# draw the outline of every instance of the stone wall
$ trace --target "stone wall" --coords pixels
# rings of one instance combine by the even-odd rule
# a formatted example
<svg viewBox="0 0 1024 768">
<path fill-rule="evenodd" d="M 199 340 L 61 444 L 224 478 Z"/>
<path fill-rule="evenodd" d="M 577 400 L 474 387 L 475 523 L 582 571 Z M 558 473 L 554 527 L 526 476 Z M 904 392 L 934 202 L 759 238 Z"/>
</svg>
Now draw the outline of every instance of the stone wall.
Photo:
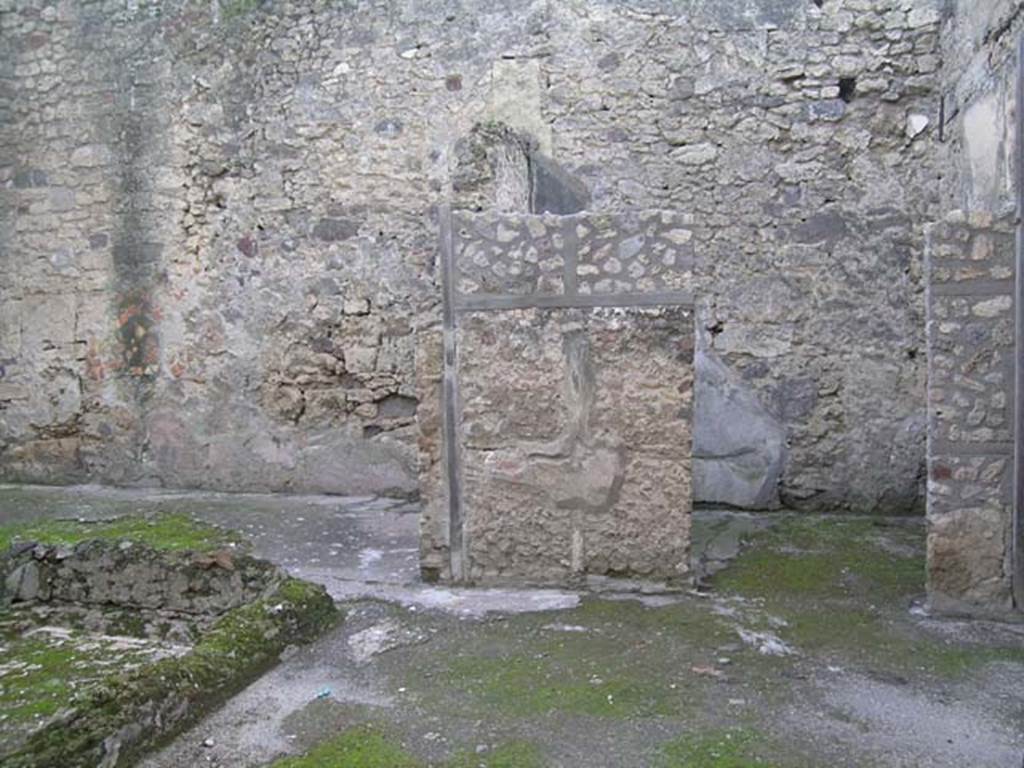
<svg viewBox="0 0 1024 768">
<path fill-rule="evenodd" d="M 283 572 L 271 564 L 245 555 L 235 555 L 225 550 L 209 554 L 164 552 L 130 541 L 113 542 L 94 540 L 71 546 L 50 545 L 41 543 L 16 544 L 0 555 L 0 606 L 8 607 L 13 602 L 35 602 L 89 606 L 112 606 L 141 610 L 161 610 L 176 614 L 215 616 L 259 599 L 278 587 L 285 577 Z"/>
<path fill-rule="evenodd" d="M 985 211 L 998 216 L 1014 209 L 1016 192 L 1014 146 L 1016 45 L 1024 25 L 1024 5 L 1017 0 L 992 0 L 982 3 L 957 0 L 952 3 L 942 34 L 944 65 L 942 72 L 941 93 L 945 121 L 940 159 L 944 166 L 942 204 L 943 210 Z"/>
<path fill-rule="evenodd" d="M 697 498 L 739 505 L 896 512 L 918 510 L 922 497 L 925 411 L 921 222 L 935 219 L 938 196 L 933 163 L 937 121 L 938 0 L 528 2 L 317 0 L 275 5 L 251 0 L 7 1 L 0 10 L 0 479 L 45 482 L 94 481 L 255 490 L 415 492 L 415 319 L 420 306 L 437 300 L 435 206 L 602 213 L 669 208 L 708 228 L 706 283 L 698 304 Z"/>
<path fill-rule="evenodd" d="M 980 3 L 960 1 L 949 3 L 941 37 L 945 61 L 941 80 L 942 132 L 939 158 L 945 170 L 941 186 L 941 219 L 929 229 L 928 263 L 929 405 L 929 590 L 932 606 L 938 610 L 976 612 L 1009 609 L 1014 603 L 1013 575 L 1021 572 L 1014 560 L 1014 450 L 1016 341 L 1016 258 L 1015 245 L 1017 181 L 1016 112 L 1016 42 L 1024 31 L 1024 2 L 1004 0 Z"/>
<path fill-rule="evenodd" d="M 441 249 L 445 291 L 442 316 L 421 322 L 424 368 L 420 423 L 423 473 L 422 564 L 426 578 L 475 583 L 577 584 L 597 576 L 640 577 L 678 584 L 689 579 L 694 332 L 692 306 L 694 233 L 684 218 L 658 211 L 618 215 L 456 215 L 446 212 Z"/>
</svg>

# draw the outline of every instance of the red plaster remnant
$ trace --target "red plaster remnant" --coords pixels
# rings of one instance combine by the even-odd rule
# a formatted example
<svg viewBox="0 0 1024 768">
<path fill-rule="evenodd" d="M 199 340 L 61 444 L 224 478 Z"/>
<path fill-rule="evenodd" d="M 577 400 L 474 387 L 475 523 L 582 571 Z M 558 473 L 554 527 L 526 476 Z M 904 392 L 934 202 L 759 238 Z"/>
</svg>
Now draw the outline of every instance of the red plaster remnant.
<svg viewBox="0 0 1024 768">
<path fill-rule="evenodd" d="M 204 570 L 208 570 L 214 567 L 218 567 L 225 570 L 234 571 L 235 567 L 232 554 L 226 550 L 219 550 L 212 553 L 201 555 L 197 555 L 194 559 L 194 563 Z"/>
<path fill-rule="evenodd" d="M 105 379 L 107 367 L 102 358 L 98 343 L 95 339 L 90 339 L 85 359 L 86 365 L 85 371 L 87 378 L 95 381 L 101 381 Z"/>
<path fill-rule="evenodd" d="M 142 311 L 140 305 L 134 304 L 123 308 L 119 314 L 117 320 L 117 324 L 119 328 L 123 328 L 132 318 L 140 315 Z"/>
<path fill-rule="evenodd" d="M 950 479 L 953 473 L 951 468 L 945 465 L 935 465 L 932 471 L 932 478 L 937 481 Z"/>
<path fill-rule="evenodd" d="M 127 297 L 121 303 L 122 308 L 117 319 L 118 335 L 123 351 L 123 369 L 131 376 L 142 376 L 151 375 L 156 372 L 159 360 L 158 339 L 155 332 L 155 327 L 160 319 L 160 311 L 151 304 L 148 298 L 134 299 Z"/>
</svg>

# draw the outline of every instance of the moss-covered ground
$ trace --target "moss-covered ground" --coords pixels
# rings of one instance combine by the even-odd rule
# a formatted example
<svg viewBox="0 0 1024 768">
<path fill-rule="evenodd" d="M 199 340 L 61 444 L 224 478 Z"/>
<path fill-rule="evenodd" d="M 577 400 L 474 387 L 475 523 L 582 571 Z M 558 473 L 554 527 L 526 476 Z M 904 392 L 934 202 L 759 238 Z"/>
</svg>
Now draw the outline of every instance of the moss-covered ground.
<svg viewBox="0 0 1024 768">
<path fill-rule="evenodd" d="M 408 752 L 394 736 L 390 735 L 384 726 L 362 725 L 348 730 L 319 744 L 304 755 L 286 758 L 274 762 L 272 768 L 427 768 L 426 764 Z M 493 749 L 460 752 L 441 764 L 435 764 L 434 768 L 542 768 L 543 764 L 534 745 L 527 742 L 509 742 Z"/>
<path fill-rule="evenodd" d="M 781 618 L 786 622 L 777 633 L 802 651 L 827 661 L 851 664 L 892 675 L 923 674 L 948 677 L 960 675 L 976 667 L 1000 660 L 1024 663 L 1024 648 L 1018 644 L 994 645 L 948 640 L 924 630 L 906 618 L 912 603 L 925 597 L 925 559 L 921 527 L 881 519 L 817 518 L 790 517 L 754 537 L 746 550 L 730 567 L 712 579 L 718 593 L 756 600 L 768 614 Z"/>
<path fill-rule="evenodd" d="M 321 743 L 304 754 L 275 761 L 270 768 L 543 768 L 547 765 L 537 745 L 527 742 L 510 742 L 491 749 L 462 751 L 441 762 L 427 763 L 414 756 L 385 727 L 362 724 Z M 764 734 L 749 728 L 733 728 L 677 737 L 662 744 L 651 764 L 659 768 L 780 768 L 781 764 L 760 758 L 757 752 L 767 740 Z M 802 763 L 803 768 L 814 768 L 810 763 Z M 795 767 L 797 763 L 786 763 Z"/>
<path fill-rule="evenodd" d="M 295 756 L 269 763 L 274 768 L 343 768 L 384 765 L 418 768 L 539 768 L 582 765 L 663 768 L 792 768 L 957 765 L 974 747 L 936 757 L 915 743 L 873 743 L 892 712 L 857 702 L 896 693 L 925 732 L 947 725 L 947 700 L 980 695 L 977 681 L 996 669 L 1014 669 L 1024 678 L 1024 645 L 1011 633 L 988 638 L 936 631 L 934 622 L 914 616 L 909 609 L 924 593 L 923 527 L 912 521 L 779 516 L 768 528 L 751 531 L 738 558 L 712 578 L 707 596 L 644 600 L 586 596 L 576 608 L 554 612 L 513 614 L 467 622 L 375 603 L 354 607 L 353 629 L 408 624 L 432 639 L 383 653 L 362 673 L 372 684 L 383 684 L 394 699 L 385 709 L 337 704 L 333 708 L 311 704 L 288 719 L 287 732 L 300 733 Z M 752 633 L 773 636 L 783 645 L 783 655 L 772 655 L 743 637 Z M 1012 720 L 1016 707 L 1001 711 L 999 723 Z M 849 687 L 833 700 L 831 687 Z"/>
<path fill-rule="evenodd" d="M 758 756 L 758 748 L 768 740 L 763 733 L 749 728 L 730 728 L 726 729 L 714 729 L 701 734 L 680 736 L 663 744 L 656 765 L 660 768 L 772 768 L 778 764 L 767 761 Z"/>
<path fill-rule="evenodd" d="M 126 607 L 17 604 L 0 612 L 0 764 L 14 768 L 96 765 L 107 753 L 106 741 L 126 728 L 142 736 L 120 747 L 123 754 L 134 756 L 149 740 L 166 735 L 222 700 L 274 663 L 287 646 L 312 640 L 336 622 L 338 611 L 322 587 L 294 579 L 284 579 L 269 595 L 217 617 L 187 617 L 135 612 Z M 162 551 L 206 551 L 246 545 L 235 533 L 196 521 L 186 515 L 164 514 L 151 517 L 127 517 L 97 521 L 45 520 L 0 526 L 0 551 L 23 542 L 70 546 L 87 541 L 128 541 Z M 194 642 L 185 645 L 170 640 L 161 625 Z"/>
<path fill-rule="evenodd" d="M 468 618 L 449 610 L 424 609 L 451 599 L 444 588 L 422 588 L 429 599 L 421 603 L 356 597 L 346 604 L 346 623 L 249 687 L 139 768 L 170 768 L 211 763 L 239 768 L 372 768 L 377 765 L 414 768 L 758 768 L 886 768 L 1018 766 L 1024 750 L 1024 632 L 998 625 L 936 621 L 910 609 L 924 597 L 924 528 L 920 521 L 775 515 L 734 527 L 729 515 L 718 515 L 711 526 L 721 542 L 746 537 L 739 555 L 710 576 L 702 593 L 652 597 L 587 595 L 574 608 L 517 614 L 515 591 L 508 594 L 509 611 Z M 338 522 L 357 519 L 335 514 L 335 507 L 300 505 L 284 517 L 275 498 L 251 522 L 238 510 L 211 512 L 206 519 L 261 535 L 260 549 L 285 540 L 289 566 L 315 552 L 316 567 L 328 567 L 335 553 L 320 542 L 358 541 L 348 560 L 358 560 L 359 548 L 414 546 L 403 543 L 378 544 Z M 270 628 L 264 621 L 274 602 L 207 644 L 190 662 L 160 661 L 161 675 L 189 696 L 219 688 L 219 673 L 254 653 Z M 107 714 L 134 695 L 135 687 L 99 682 L 97 696 L 71 699 Z M 202 499 L 169 499 L 149 507 L 204 516 Z M 180 530 L 163 537 L 153 515 L 138 522 L 172 548 Z M 382 642 L 367 659 L 355 652 L 361 632 Z M 85 514 L 132 513 L 126 498 L 116 510 L 93 508 Z M 307 522 L 279 526 L 278 518 Z M 223 546 L 215 530 L 209 545 Z"/>
<path fill-rule="evenodd" d="M 79 692 L 111 676 L 132 672 L 148 662 L 182 649 L 170 647 L 160 639 L 148 641 L 132 638 L 133 643 L 121 638 L 95 634 L 76 629 L 37 627 L 25 633 L 25 622 L 10 614 L 0 617 L 0 745 L 42 723 L 60 710 L 69 706 Z"/>
<path fill-rule="evenodd" d="M 160 550 L 178 551 L 183 550 L 206 551 L 241 544 L 243 540 L 236 533 L 207 524 L 182 514 L 166 513 L 150 517 L 140 516 L 129 516 L 94 521 L 53 519 L 0 525 L 0 552 L 19 542 L 39 542 L 58 545 L 72 545 L 94 539 L 110 541 L 130 540 Z"/>
</svg>

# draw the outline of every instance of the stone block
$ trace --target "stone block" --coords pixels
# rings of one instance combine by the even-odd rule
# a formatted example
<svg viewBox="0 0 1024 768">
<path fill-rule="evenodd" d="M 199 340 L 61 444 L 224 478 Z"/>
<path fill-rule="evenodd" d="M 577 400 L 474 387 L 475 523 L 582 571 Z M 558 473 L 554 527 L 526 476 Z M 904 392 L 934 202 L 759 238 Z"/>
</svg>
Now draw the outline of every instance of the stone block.
<svg viewBox="0 0 1024 768">
<path fill-rule="evenodd" d="M 594 309 L 529 309 L 465 316 L 458 335 L 462 405 L 459 435 L 463 474 L 461 506 L 464 517 L 467 577 L 473 581 L 525 580 L 540 583 L 564 583 L 586 574 L 625 573 L 674 581 L 688 574 L 692 381 L 692 335 L 690 314 L 684 309 Z"/>
<path fill-rule="evenodd" d="M 582 584 L 589 576 L 632 576 L 680 584 L 689 578 L 689 519 L 692 506 L 691 466 L 694 332 L 689 296 L 668 280 L 647 285 L 636 281 L 607 295 L 589 294 L 571 274 L 597 248 L 614 251 L 625 265 L 665 263 L 665 254 L 693 238 L 682 218 L 656 211 L 620 216 L 459 215 L 450 219 L 455 246 L 442 237 L 447 326 L 436 309 L 422 318 L 418 329 L 419 427 L 423 567 L 426 577 L 474 583 Z M 464 283 L 483 247 L 489 255 L 487 265 L 501 265 L 501 276 L 522 275 L 539 250 L 557 255 L 557 272 L 568 275 L 555 294 L 540 280 L 493 280 L 477 272 L 473 286 Z"/>
</svg>

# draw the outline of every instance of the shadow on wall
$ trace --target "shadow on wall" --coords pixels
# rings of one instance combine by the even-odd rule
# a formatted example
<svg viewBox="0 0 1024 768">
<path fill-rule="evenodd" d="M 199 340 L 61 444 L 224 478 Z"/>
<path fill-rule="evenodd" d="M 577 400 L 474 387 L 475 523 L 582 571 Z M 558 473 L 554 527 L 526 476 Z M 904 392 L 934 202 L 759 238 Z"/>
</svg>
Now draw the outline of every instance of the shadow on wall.
<svg viewBox="0 0 1024 768">
<path fill-rule="evenodd" d="M 779 482 L 785 461 L 785 431 L 782 425 L 769 414 L 750 390 L 744 387 L 721 361 L 710 351 L 697 351 L 695 360 L 694 461 L 693 465 L 694 499 L 696 503 L 721 504 L 742 508 L 773 509 L 780 507 Z"/>
</svg>

